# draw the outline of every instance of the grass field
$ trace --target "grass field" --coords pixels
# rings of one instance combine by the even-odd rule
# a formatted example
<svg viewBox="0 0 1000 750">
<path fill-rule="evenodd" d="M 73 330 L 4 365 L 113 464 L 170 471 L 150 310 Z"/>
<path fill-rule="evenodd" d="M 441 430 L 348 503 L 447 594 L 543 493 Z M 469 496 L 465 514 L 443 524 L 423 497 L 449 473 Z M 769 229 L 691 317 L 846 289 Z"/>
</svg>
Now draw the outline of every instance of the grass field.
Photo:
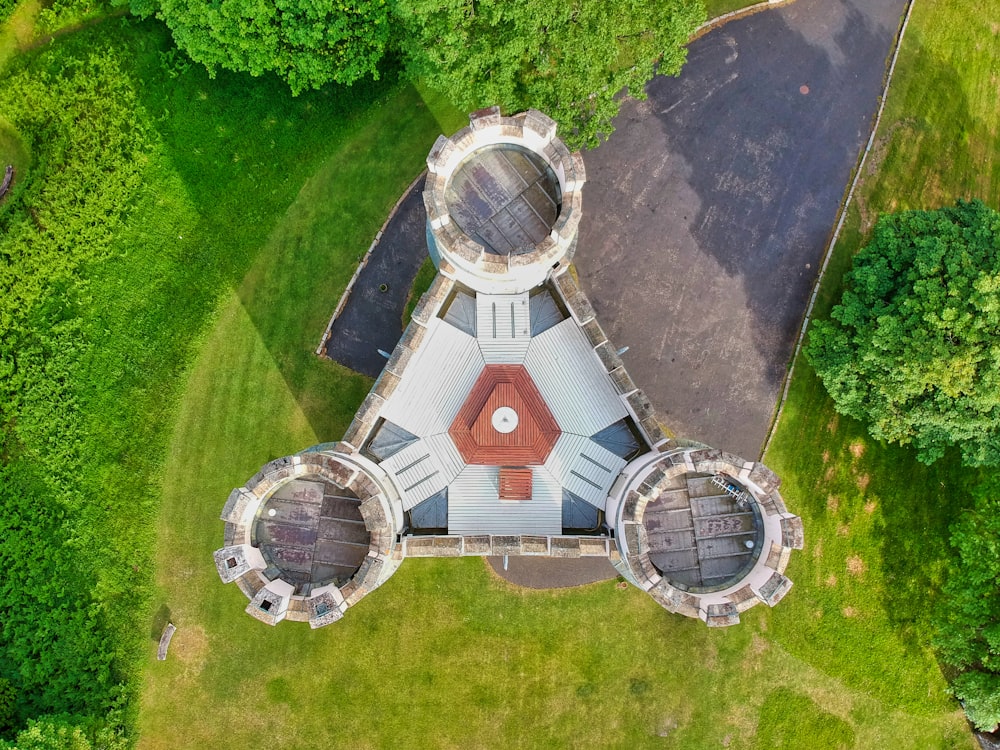
<svg viewBox="0 0 1000 750">
<path fill-rule="evenodd" d="M 806 520 L 807 548 L 792 559 L 793 592 L 774 611 L 752 610 L 740 627 L 720 632 L 664 613 L 640 592 L 606 583 L 558 593 L 517 590 L 493 577 L 479 560 L 409 560 L 382 589 L 335 626 L 314 632 L 288 625 L 272 629 L 247 620 L 242 594 L 217 582 L 209 555 L 220 543 L 219 505 L 226 494 L 270 458 L 337 436 L 365 387 L 324 363 L 309 364 L 304 353 L 337 295 L 324 302 L 297 291 L 301 278 L 293 266 L 315 263 L 275 246 L 224 305 L 189 381 L 165 470 L 160 532 L 161 596 L 179 627 L 168 662 L 149 662 L 142 715 L 143 747 L 240 747 L 261 737 L 281 737 L 284 747 L 495 747 L 972 748 L 972 740 L 929 649 L 926 607 L 932 602 L 946 554 L 945 527 L 975 478 L 951 462 L 923 468 L 906 451 L 874 445 L 858 425 L 837 417 L 808 367 L 801 366 L 768 460 L 782 473 L 788 504 Z M 925 109 L 914 97 L 926 73 L 918 52 L 908 51 L 901 65 L 893 117 Z M 289 210 L 287 220 L 307 231 L 301 214 L 322 225 L 327 207 L 314 199 L 337 172 L 320 170 Z M 908 45 L 947 28 L 952 12 L 938 3 L 915 18 Z M 862 192 L 871 207 L 883 181 L 896 179 L 898 196 L 908 175 L 891 176 L 888 165 L 868 178 Z M 944 138 L 916 152 L 927 167 Z M 317 243 L 295 242 L 298 255 L 320 252 Z M 408 181 L 402 174 L 395 192 L 387 192 L 382 202 L 389 206 Z M 839 281 L 836 269 L 829 278 L 826 299 L 832 299 Z M 846 235 L 838 253 L 848 255 L 857 230 Z M 953 43 L 975 47 L 977 37 Z M 212 722 L 198 720 L 210 706 Z"/>
<path fill-rule="evenodd" d="M 271 629 L 246 617 L 242 593 L 217 581 L 210 553 L 222 543 L 221 505 L 266 460 L 341 436 L 371 382 L 312 355 L 330 311 L 390 207 L 418 172 L 435 135 L 459 128 L 463 116 L 425 92 L 388 83 L 356 89 L 348 98 L 331 89 L 293 99 L 277 81 L 222 74 L 213 81 L 175 55 L 157 25 L 117 19 L 39 50 L 33 64 L 55 70 L 112 40 L 121 47 L 148 145 L 143 181 L 106 261 L 86 270 L 86 355 L 75 361 L 89 470 L 81 485 L 90 524 L 105 524 L 116 574 L 142 592 L 156 569 L 152 611 L 135 615 L 145 653 L 139 730 L 145 748 L 379 747 L 972 748 L 973 742 L 928 647 L 927 612 L 941 579 L 949 520 L 967 501 L 967 486 L 990 475 L 964 472 L 953 460 L 923 468 L 905 451 L 872 443 L 858 424 L 837 418 L 810 369 L 801 362 L 768 461 L 783 476 L 787 504 L 806 521 L 806 545 L 788 569 L 796 587 L 777 609 L 752 609 L 738 628 L 720 631 L 665 613 L 642 592 L 608 583 L 559 592 L 520 591 L 495 578 L 480 560 L 409 560 L 385 586 L 334 626 L 316 631 L 290 623 Z M 931 207 L 973 194 L 998 204 L 997 33 L 976 4 L 940 1 L 918 3 L 876 150 L 824 288 L 821 306 L 833 301 L 850 254 L 879 211 L 900 207 Z M 167 662 L 155 661 L 156 625 L 166 615 L 178 626 Z M 134 546 L 149 545 L 148 517 L 156 512 L 156 560 Z M 0 46 L 29 37 L 27 11 Z M 0 134 L 0 155 L 18 148 Z M 134 633 L 110 630 L 108 638 L 134 639 Z"/>
<path fill-rule="evenodd" d="M 963 469 L 955 452 L 930 468 L 916 463 L 910 451 L 874 443 L 857 422 L 838 417 L 814 373 L 803 359 L 798 362 L 783 418 L 766 461 L 785 478 L 786 493 L 801 500 L 794 507 L 804 518 L 809 544 L 797 563 L 831 607 L 839 607 L 845 617 L 880 620 L 913 646 L 925 649 L 930 637 L 929 614 L 935 603 L 949 551 L 947 529 L 960 511 L 971 504 L 969 489 L 977 483 L 996 483 L 997 471 Z M 876 140 L 819 297 L 816 315 L 822 318 L 840 297 L 842 275 L 880 213 L 910 208 L 929 209 L 952 203 L 957 197 L 978 197 L 995 207 L 1000 201 L 1000 104 L 995 96 L 1000 55 L 995 1 L 990 14 L 974 3 L 917 2 Z M 811 633 L 804 627 L 794 637 L 825 640 L 835 633 Z M 804 609 L 802 600 L 790 598 L 790 610 Z M 879 629 L 870 630 L 875 644 Z"/>
<path fill-rule="evenodd" d="M 760 0 L 705 0 L 706 13 L 709 20 L 713 19 L 730 12 L 758 4 Z"/>
</svg>

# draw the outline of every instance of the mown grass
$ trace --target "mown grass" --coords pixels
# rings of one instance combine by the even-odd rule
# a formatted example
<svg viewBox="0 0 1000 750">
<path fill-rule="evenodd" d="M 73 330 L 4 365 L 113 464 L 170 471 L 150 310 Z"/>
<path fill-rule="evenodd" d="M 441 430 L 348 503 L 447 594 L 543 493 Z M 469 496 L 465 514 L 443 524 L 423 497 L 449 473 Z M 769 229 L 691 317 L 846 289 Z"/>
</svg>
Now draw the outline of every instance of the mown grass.
<svg viewBox="0 0 1000 750">
<path fill-rule="evenodd" d="M 729 12 L 757 4 L 760 0 L 705 0 L 704 4 L 706 8 L 707 15 L 707 19 L 711 20 Z"/>
<path fill-rule="evenodd" d="M 925 608 L 937 587 L 945 548 L 941 528 L 962 496 L 966 474 L 952 464 L 923 468 L 904 451 L 874 445 L 857 424 L 835 418 L 809 370 L 801 368 L 769 460 L 783 473 L 788 504 L 806 520 L 807 549 L 794 557 L 789 573 L 797 585 L 776 610 L 752 609 L 739 627 L 719 632 L 663 612 L 642 593 L 607 583 L 561 592 L 520 591 L 496 579 L 479 560 L 409 560 L 389 582 L 336 625 L 317 631 L 288 624 L 271 629 L 246 618 L 242 594 L 218 582 L 209 556 L 222 542 L 217 512 L 225 495 L 268 459 L 335 436 L 351 416 L 361 389 L 332 398 L 317 392 L 347 379 L 346 373 L 326 368 L 313 379 L 287 375 L 309 338 L 299 321 L 315 320 L 318 332 L 328 310 L 298 288 L 312 283 L 292 269 L 315 262 L 294 254 L 323 253 L 317 243 L 297 241 L 284 250 L 268 250 L 225 306 L 190 378 L 165 469 L 159 569 L 163 600 L 179 627 L 167 663 L 149 662 L 142 715 L 143 747 L 241 747 L 262 737 L 280 737 L 286 747 L 638 747 L 941 748 L 972 747 L 972 740 L 927 645 Z M 337 172 L 321 170 L 289 211 L 287 221 L 306 229 L 305 214 L 323 227 L 326 211 L 351 212 L 350 201 L 329 209 L 317 200 Z M 390 205 L 406 185 L 404 177 L 383 202 Z M 268 247 L 286 235 L 279 224 Z"/>
<path fill-rule="evenodd" d="M 211 81 L 196 67 L 179 64 L 163 28 L 122 18 L 68 35 L 10 61 L 1 85 L 14 98 L 49 75 L 45 106 L 60 113 L 45 139 L 34 133 L 33 182 L 24 186 L 24 206 L 3 206 L 19 227 L 48 224 L 46 240 L 70 248 L 59 258 L 40 255 L 40 244 L 4 237 L 5 263 L 20 264 L 3 281 L 29 301 L 13 312 L 17 328 L 3 333 L 50 345 L 59 357 L 50 359 L 27 347 L 17 353 L 21 372 L 33 356 L 40 372 L 4 419 L 4 536 L 0 549 L 8 573 L 37 558 L 32 580 L 4 587 L 6 607 L 0 670 L 18 688 L 18 722 L 41 711 L 75 711 L 97 716 L 120 693 L 126 707 L 137 691 L 137 662 L 150 625 L 153 535 L 160 474 L 179 395 L 207 324 L 240 285 L 258 290 L 248 308 L 261 320 L 287 383 L 318 398 L 319 431 L 341 432 L 346 424 L 336 408 L 351 412 L 370 384 L 311 357 L 324 318 L 364 249 L 400 190 L 390 181 L 400 174 L 406 185 L 439 130 L 417 93 L 390 81 L 291 97 L 280 81 L 223 74 Z M 112 82 L 101 94 L 102 108 L 116 115 L 126 105 L 141 157 L 129 160 L 129 193 L 95 219 L 94 208 L 81 199 L 72 217 L 46 202 L 47 196 L 76 191 L 77 200 L 99 193 L 89 181 L 101 167 L 104 186 L 124 179 L 116 161 L 93 149 L 94 135 L 75 141 L 66 123 L 108 126 L 73 99 L 75 90 L 58 81 L 92 68 L 93 54 L 106 63 L 91 87 L 105 84 L 107 66 L 118 66 Z M 316 296 L 318 316 L 289 322 L 263 310 L 275 261 L 300 278 L 295 292 Z M 324 192 L 311 196 L 295 221 L 287 211 L 322 165 L 351 164 L 321 184 Z M 36 586 L 86 619 L 85 627 L 47 607 Z M 399 149 L 383 160 L 374 152 L 398 136 L 412 152 L 410 162 Z M 87 171 L 49 174 L 65 153 L 72 154 Z M 326 214 L 326 223 L 314 222 L 313 203 L 345 209 Z M 21 119 L 43 116 L 30 101 L 18 101 Z M 327 255 L 293 252 L 302 241 L 322 246 Z M 99 251 L 75 237 L 74 230 L 102 240 Z M 31 526 L 22 526 L 15 510 L 33 513 Z M 18 140 L 5 137 L 4 145 L 18 159 Z M 52 550 L 73 561 L 56 569 Z M 351 147 L 387 168 L 371 167 Z M 60 108 L 47 101 L 69 90 Z M 246 275 L 251 269 L 260 274 L 259 284 Z"/>
<path fill-rule="evenodd" d="M 942 683 L 929 648 L 932 631 L 930 616 L 939 594 L 945 565 L 949 558 L 948 527 L 971 502 L 969 489 L 978 482 L 995 482 L 1000 472 L 965 469 L 954 452 L 929 468 L 917 463 L 911 450 L 874 442 L 858 422 L 837 416 L 823 388 L 804 358 L 799 359 L 781 422 L 766 461 L 785 478 L 785 493 L 806 524 L 807 548 L 792 564 L 797 588 L 775 617 L 796 620 L 775 634 L 792 652 L 825 654 L 824 661 L 856 685 L 876 694 L 894 691 L 917 698 L 922 686 L 911 668 L 915 660 L 924 664 L 923 672 L 931 679 L 922 687 L 939 695 Z M 824 317 L 841 296 L 843 275 L 880 214 L 908 208 L 933 209 L 960 198 L 979 197 L 995 207 L 1000 199 L 1000 105 L 996 97 L 1000 59 L 996 1 L 986 9 L 972 2 L 937 2 L 916 3 L 876 140 L 818 298 L 816 317 Z M 900 661 L 882 660 L 895 651 Z"/>
</svg>

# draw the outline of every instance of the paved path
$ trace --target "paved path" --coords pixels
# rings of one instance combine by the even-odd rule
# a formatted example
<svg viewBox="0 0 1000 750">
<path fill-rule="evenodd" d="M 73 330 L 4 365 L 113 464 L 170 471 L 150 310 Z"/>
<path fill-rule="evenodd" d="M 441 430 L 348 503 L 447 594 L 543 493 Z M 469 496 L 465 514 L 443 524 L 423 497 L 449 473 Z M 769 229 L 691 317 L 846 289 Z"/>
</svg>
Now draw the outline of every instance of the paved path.
<svg viewBox="0 0 1000 750">
<path fill-rule="evenodd" d="M 344 308 L 336 320 L 326 346 L 326 356 L 352 369 L 373 378 L 378 376 L 387 360 L 378 353 L 379 349 L 391 353 L 403 333 L 402 318 L 407 297 L 420 266 L 427 257 L 425 229 L 426 217 L 422 199 L 424 180 L 420 179 L 401 202 L 396 213 L 384 228 L 382 237 L 359 276 Z M 379 291 L 382 284 L 389 286 L 386 292 Z"/>
<path fill-rule="evenodd" d="M 763 444 L 805 306 L 852 169 L 869 132 L 891 48 L 905 4 L 904 0 L 800 0 L 733 22 L 692 43 L 681 78 L 655 78 L 648 87 L 648 102 L 626 102 L 610 140 L 584 157 L 588 175 L 576 262 L 580 279 L 613 343 L 631 348 L 624 358 L 634 380 L 643 388 L 667 425 L 681 436 L 756 459 Z"/>
<path fill-rule="evenodd" d="M 519 586 L 535 589 L 565 588 L 614 579 L 619 574 L 607 558 L 580 558 L 574 559 L 542 558 L 513 556 L 508 558 L 508 570 L 503 570 L 503 557 L 488 557 L 487 561 L 497 575 Z"/>
</svg>

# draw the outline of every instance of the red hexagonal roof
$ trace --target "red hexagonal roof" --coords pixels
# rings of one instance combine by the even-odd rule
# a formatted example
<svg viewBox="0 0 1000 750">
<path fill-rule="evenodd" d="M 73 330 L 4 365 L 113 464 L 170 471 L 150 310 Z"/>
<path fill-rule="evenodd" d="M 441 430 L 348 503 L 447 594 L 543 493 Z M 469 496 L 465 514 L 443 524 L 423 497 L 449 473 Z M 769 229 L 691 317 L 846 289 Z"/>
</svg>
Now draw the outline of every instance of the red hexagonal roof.
<svg viewBox="0 0 1000 750">
<path fill-rule="evenodd" d="M 449 433 L 467 464 L 506 466 L 526 466 L 543 464 L 560 434 L 559 427 L 523 365 L 486 365 L 452 424 Z M 499 407 L 509 407 L 517 413 L 517 425 L 512 431 L 505 433 L 496 430 L 492 423 L 493 414 Z"/>
</svg>

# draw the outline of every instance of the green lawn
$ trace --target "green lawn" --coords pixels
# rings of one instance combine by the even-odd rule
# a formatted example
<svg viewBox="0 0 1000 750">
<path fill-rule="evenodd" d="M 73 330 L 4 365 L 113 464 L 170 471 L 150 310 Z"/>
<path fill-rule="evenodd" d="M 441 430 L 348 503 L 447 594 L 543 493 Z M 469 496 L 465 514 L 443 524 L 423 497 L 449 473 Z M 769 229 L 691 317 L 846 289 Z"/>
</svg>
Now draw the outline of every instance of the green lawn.
<svg viewBox="0 0 1000 750">
<path fill-rule="evenodd" d="M 710 20 L 718 17 L 726 13 L 748 7 L 759 3 L 759 0 L 705 0 L 705 5 L 707 13 L 707 18 Z"/>
<path fill-rule="evenodd" d="M 479 560 L 409 560 L 388 583 L 336 625 L 315 632 L 289 623 L 272 629 L 247 619 L 244 596 L 218 582 L 209 555 L 222 542 L 218 510 L 227 492 L 271 458 L 339 435 L 365 387 L 326 363 L 310 362 L 306 353 L 337 295 L 322 300 L 296 290 L 310 285 L 294 267 L 311 268 L 321 243 L 310 242 L 305 214 L 320 227 L 351 207 L 316 201 L 337 178 L 336 168 L 321 169 L 285 215 L 306 236 L 285 244 L 281 221 L 253 271 L 224 305 L 189 381 L 165 469 L 159 570 L 162 600 L 179 626 L 168 662 L 148 664 L 142 716 L 143 747 L 241 747 L 262 737 L 280 737 L 286 747 L 491 747 L 972 748 L 972 739 L 928 649 L 925 607 L 933 598 L 946 552 L 943 531 L 971 479 L 952 463 L 923 468 L 906 451 L 873 445 L 858 425 L 836 418 L 810 371 L 801 366 L 768 461 L 783 474 L 788 504 L 806 520 L 807 547 L 791 563 L 792 592 L 776 610 L 752 609 L 738 628 L 720 631 L 662 612 L 643 593 L 606 583 L 563 592 L 519 591 L 493 577 Z M 915 30 L 942 25 L 931 13 L 915 20 Z M 389 206 L 408 182 L 404 175 L 381 202 Z M 199 720 L 211 705 L 212 721 Z M 388 148 L 407 147 L 399 137 Z"/>
<path fill-rule="evenodd" d="M 895 690 L 911 683 L 915 696 L 921 687 L 912 675 L 889 671 L 875 679 L 862 660 L 852 660 L 846 645 L 889 653 L 888 636 L 912 653 L 925 652 L 930 638 L 929 615 L 937 597 L 949 551 L 948 528 L 959 512 L 970 504 L 969 487 L 978 482 L 996 483 L 1000 472 L 964 470 L 954 452 L 930 468 L 915 462 L 912 451 L 874 443 L 857 422 L 836 416 L 822 386 L 803 358 L 799 359 L 782 420 L 766 461 L 785 478 L 785 493 L 806 524 L 807 547 L 792 567 L 793 580 L 810 579 L 814 603 L 793 594 L 777 614 L 801 619 L 782 639 L 792 650 L 805 651 L 826 643 L 829 662 L 858 682 L 872 680 L 872 690 Z M 850 260 L 881 213 L 909 208 L 936 208 L 960 197 L 979 197 L 995 207 L 1000 199 L 1000 107 L 996 95 L 1000 27 L 990 21 L 1000 7 L 994 0 L 990 13 L 974 2 L 937 2 L 916 3 L 878 134 L 819 297 L 816 316 L 824 317 L 842 292 L 841 280 Z M 808 621 L 811 608 L 822 609 L 833 628 Z M 866 636 L 848 624 L 851 619 L 867 621 Z M 927 684 L 939 690 L 940 677 Z"/>
<path fill-rule="evenodd" d="M 218 582 L 210 553 L 222 543 L 221 507 L 228 493 L 270 459 L 341 435 L 371 382 L 312 355 L 333 305 L 388 211 L 419 170 L 436 134 L 457 129 L 464 119 L 444 102 L 393 82 L 291 97 L 279 82 L 220 73 L 214 81 L 173 54 L 159 26 L 115 19 L 38 50 L 26 59 L 25 81 L 38 72 L 88 71 L 87 54 L 111 47 L 121 68 L 122 102 L 135 96 L 141 177 L 106 253 L 80 270 L 80 285 L 57 276 L 45 299 L 74 305 L 41 304 L 38 314 L 63 326 L 73 313 L 81 322 L 53 344 L 74 385 L 67 399 L 50 399 L 72 418 L 71 445 L 59 444 L 67 429 L 23 435 L 12 471 L 55 444 L 86 470 L 69 483 L 57 472 L 44 485 L 74 502 L 54 508 L 54 530 L 72 529 L 81 566 L 76 579 L 54 583 L 89 592 L 108 619 L 99 632 L 122 653 L 113 666 L 129 678 L 134 645 L 142 650 L 142 747 L 383 747 L 972 748 L 971 739 L 928 649 L 926 607 L 934 598 L 946 552 L 945 527 L 974 479 L 952 463 L 922 468 L 905 451 L 874 445 L 858 425 L 836 418 L 812 373 L 801 364 L 768 461 L 784 476 L 787 504 L 806 521 L 806 547 L 788 569 L 796 587 L 776 610 L 754 609 L 737 628 L 717 632 L 662 611 L 643 592 L 606 583 L 558 593 L 517 590 L 493 577 L 480 560 L 413 560 L 340 623 L 316 632 L 289 622 L 272 629 L 245 616 L 243 594 Z M 883 127 L 884 139 L 828 278 L 823 300 L 832 300 L 851 249 L 877 212 L 892 207 L 938 205 L 962 194 L 997 202 L 996 33 L 971 2 L 947 3 L 918 3 Z M 166 613 L 178 627 L 167 662 L 156 662 L 152 623 Z M 45 142 L 26 152 L 44 170 Z M 5 541 L 20 533 L 3 514 Z M 155 560 L 149 551 L 154 515 L 157 537 Z"/>
</svg>

